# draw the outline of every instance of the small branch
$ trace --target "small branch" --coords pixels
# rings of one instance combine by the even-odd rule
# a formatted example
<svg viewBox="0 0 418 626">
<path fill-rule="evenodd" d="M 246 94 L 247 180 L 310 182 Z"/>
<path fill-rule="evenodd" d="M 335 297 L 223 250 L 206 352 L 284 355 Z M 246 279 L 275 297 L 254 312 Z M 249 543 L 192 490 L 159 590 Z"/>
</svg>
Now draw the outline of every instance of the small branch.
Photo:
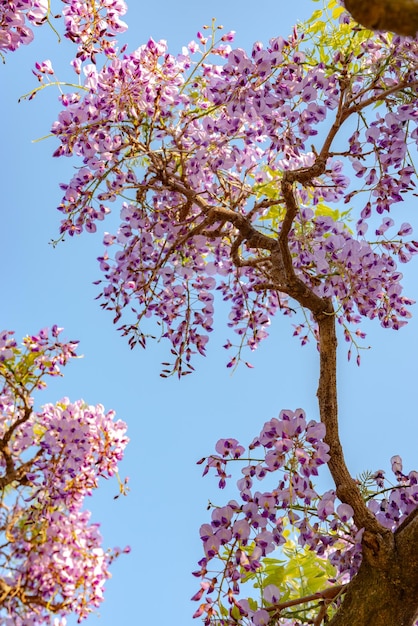
<svg viewBox="0 0 418 626">
<path fill-rule="evenodd" d="M 7 599 L 9 599 L 12 594 L 14 590 L 13 587 L 12 587 L 5 582 L 4 579 L 0 579 L 0 607 L 4 604 Z"/>
<path fill-rule="evenodd" d="M 279 612 L 284 609 L 317 600 L 326 600 L 328 603 L 334 600 L 339 596 L 345 593 L 348 584 L 336 585 L 310 595 L 280 603 L 278 603 L 266 608 L 267 611 L 272 612 Z"/>
<path fill-rule="evenodd" d="M 321 626 L 321 625 L 323 621 L 326 616 L 327 610 L 327 605 L 324 601 L 320 606 L 320 609 L 318 614 L 313 624 L 313 626 Z"/>
</svg>

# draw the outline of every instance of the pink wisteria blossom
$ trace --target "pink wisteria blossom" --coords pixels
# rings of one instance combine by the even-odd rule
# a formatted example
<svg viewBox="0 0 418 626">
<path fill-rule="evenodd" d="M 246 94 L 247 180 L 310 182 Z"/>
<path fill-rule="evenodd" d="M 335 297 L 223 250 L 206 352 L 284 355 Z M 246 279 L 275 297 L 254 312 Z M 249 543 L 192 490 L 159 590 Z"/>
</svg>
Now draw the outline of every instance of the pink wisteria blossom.
<svg viewBox="0 0 418 626">
<path fill-rule="evenodd" d="M 93 58 L 96 53 L 114 54 L 115 50 L 114 46 L 115 36 L 127 30 L 127 25 L 121 18 L 127 11 L 126 3 L 122 0 L 62 0 L 62 15 L 64 19 L 64 36 L 79 45 L 77 56 L 83 59 Z M 0 4 L 0 51 L 9 52 L 15 51 L 22 45 L 26 45 L 32 42 L 34 38 L 33 27 L 40 26 L 55 18 L 54 10 L 59 11 L 61 2 L 57 1 L 51 3 L 47 0 L 8 0 Z"/>
<path fill-rule="evenodd" d="M 239 456 L 234 452 L 240 444 L 234 439 L 220 439 L 216 445 L 216 453 L 198 462 L 204 465 L 204 475 L 213 470 L 219 481 L 219 487 L 224 488 L 238 464 L 242 478 L 237 479 L 238 499 L 229 501 L 225 506 L 212 505 L 211 520 L 201 526 L 200 533 L 204 555 L 199 562 L 200 569 L 193 573 L 202 580 L 200 590 L 191 600 L 202 602 L 196 616 L 202 616 L 208 626 L 215 618 L 222 621 L 228 613 L 231 620 L 239 619 L 241 624 L 269 624 L 270 614 L 267 608 L 280 603 L 280 592 L 278 587 L 269 583 L 269 570 L 262 565 L 264 557 L 272 555 L 275 551 L 280 555 L 292 528 L 293 536 L 301 548 L 307 547 L 334 567 L 334 582 L 347 583 L 357 572 L 361 562 L 363 529 L 357 529 L 352 519 L 354 512 L 351 506 L 337 501 L 335 490 L 319 493 L 311 482 L 318 473 L 318 468 L 329 461 L 328 446 L 323 441 L 325 430 L 323 423 L 307 421 L 303 410 L 283 410 L 278 417 L 266 422 L 260 433 L 248 447 L 248 452 L 241 445 Z M 368 490 L 367 505 L 380 522 L 393 532 L 418 506 L 418 472 L 402 473 L 402 460 L 397 454 L 391 459 L 396 481 L 392 486 L 382 471 L 367 477 Z M 258 573 L 254 578 L 263 595 L 257 603 L 253 592 L 251 609 L 247 600 L 248 579 L 251 572 Z M 274 486 L 265 492 L 258 491 L 261 480 Z M 294 620 L 280 619 L 280 624 L 297 624 Z M 267 582 L 265 587 L 261 582 L 264 578 Z M 226 605 L 223 598 L 228 598 Z"/>
<path fill-rule="evenodd" d="M 81 400 L 74 402 L 65 397 L 55 404 L 46 404 L 39 410 L 35 410 L 33 392 L 45 388 L 47 378 L 62 375 L 62 368 L 76 357 L 77 342 L 60 341 L 61 328 L 54 326 L 50 329 L 44 328 L 36 335 L 25 336 L 21 347 L 16 342 L 11 331 L 0 332 L 0 488 L 4 494 L 0 514 L 0 532 L 3 538 L 0 562 L 0 578 L 3 592 L 2 615 L 6 623 L 53 624 L 51 614 L 59 614 L 65 624 L 64 615 L 75 614 L 82 620 L 102 602 L 105 582 L 109 577 L 109 566 L 120 550 L 104 551 L 98 524 L 90 522 L 90 513 L 84 509 L 84 499 L 98 487 L 99 478 L 109 478 L 116 474 L 127 443 L 126 424 L 116 419 L 113 411 L 106 412 L 102 405 L 92 406 Z M 121 483 L 121 491 L 127 487 Z"/>
</svg>

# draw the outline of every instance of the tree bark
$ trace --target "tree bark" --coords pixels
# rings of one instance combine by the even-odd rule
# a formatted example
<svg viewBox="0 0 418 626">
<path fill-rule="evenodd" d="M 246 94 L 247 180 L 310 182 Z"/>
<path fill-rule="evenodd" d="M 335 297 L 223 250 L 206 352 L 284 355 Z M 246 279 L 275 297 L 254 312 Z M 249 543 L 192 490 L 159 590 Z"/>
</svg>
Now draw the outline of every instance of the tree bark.
<svg viewBox="0 0 418 626">
<path fill-rule="evenodd" d="M 371 30 L 389 31 L 400 35 L 415 36 L 418 31 L 418 0 L 345 0 L 345 6 L 352 16 L 354 20 L 363 26 Z"/>
<path fill-rule="evenodd" d="M 418 516 L 416 510 L 394 534 L 386 535 L 381 542 L 375 542 L 373 535 L 365 534 L 363 542 L 363 560 L 358 573 L 348 586 L 342 606 L 328 624 L 328 626 L 412 626 L 418 617 Z"/>
</svg>

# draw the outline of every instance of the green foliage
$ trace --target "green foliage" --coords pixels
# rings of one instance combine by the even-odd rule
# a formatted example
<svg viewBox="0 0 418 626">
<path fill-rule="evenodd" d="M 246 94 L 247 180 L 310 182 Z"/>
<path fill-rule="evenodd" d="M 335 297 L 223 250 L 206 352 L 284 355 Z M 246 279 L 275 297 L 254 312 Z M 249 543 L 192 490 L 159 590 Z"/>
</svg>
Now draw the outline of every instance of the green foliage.
<svg viewBox="0 0 418 626">
<path fill-rule="evenodd" d="M 362 54 L 361 44 L 372 37 L 373 33 L 366 29 L 360 29 L 352 19 L 348 24 L 340 23 L 339 19 L 346 10 L 335 0 L 323 0 L 323 8 L 316 10 L 308 20 L 299 26 L 303 30 L 305 43 L 311 43 L 312 47 L 306 46 L 304 49 L 309 63 L 315 65 L 319 62 L 323 63 L 329 70 L 335 71 L 335 62 L 334 58 L 335 52 L 341 51 L 343 57 L 351 54 L 355 56 Z M 352 70 L 360 70 L 360 63 L 353 64 Z M 321 0 L 312 0 L 316 2 Z"/>
<path fill-rule="evenodd" d="M 297 541 L 299 532 L 287 519 L 284 534 L 287 539 L 285 544 L 276 551 L 277 557 L 264 557 L 260 567 L 257 572 L 246 572 L 244 579 L 245 583 L 249 583 L 263 595 L 263 590 L 269 585 L 275 585 L 280 591 L 280 604 L 318 593 L 330 586 L 330 580 L 335 580 L 336 570 L 326 557 L 322 558 L 309 548 L 299 546 Z M 284 609 L 280 616 L 291 618 L 301 618 L 301 612 L 305 613 L 303 619 L 311 619 L 309 612 L 317 606 L 318 601 L 304 603 L 303 609 L 298 605 Z M 250 598 L 249 603 L 252 610 L 260 608 L 255 600 Z M 251 553 L 254 546 L 250 545 L 247 552 Z"/>
</svg>

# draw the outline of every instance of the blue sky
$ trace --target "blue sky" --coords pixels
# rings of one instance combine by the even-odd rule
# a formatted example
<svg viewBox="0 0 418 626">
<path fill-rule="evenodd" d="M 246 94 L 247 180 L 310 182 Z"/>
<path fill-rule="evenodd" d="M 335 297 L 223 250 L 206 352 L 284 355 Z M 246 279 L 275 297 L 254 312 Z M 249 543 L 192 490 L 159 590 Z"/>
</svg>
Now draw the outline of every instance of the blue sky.
<svg viewBox="0 0 418 626">
<path fill-rule="evenodd" d="M 52 160 L 51 155 L 56 146 L 54 140 L 32 141 L 47 134 L 59 107 L 53 90 L 39 94 L 34 101 L 17 104 L 17 99 L 36 84 L 30 70 L 35 60 L 58 59 L 57 67 L 64 67 L 69 57 L 69 45 L 58 47 L 53 34 L 43 27 L 32 46 L 7 57 L 7 64 L 0 67 L 2 86 L 0 100 L 2 125 L 0 254 L 2 286 L 1 328 L 15 329 L 17 338 L 55 323 L 64 327 L 67 339 L 79 339 L 84 358 L 71 364 L 63 379 L 53 381 L 38 399 L 39 403 L 54 402 L 64 395 L 113 408 L 128 424 L 131 441 L 120 474 L 130 476 L 131 491 L 126 498 L 112 499 L 118 489 L 116 481 L 107 481 L 87 505 L 93 512 L 94 521 L 101 521 L 105 546 L 130 544 L 133 552 L 116 563 L 99 616 L 91 615 L 85 624 L 108 626 L 119 624 L 192 624 L 193 605 L 189 601 L 199 583 L 190 573 L 202 555 L 198 531 L 200 524 L 208 521 L 207 500 L 223 503 L 226 494 L 217 493 L 214 480 L 201 478 L 201 468 L 194 463 L 212 451 L 217 438 L 232 436 L 247 444 L 259 431 L 263 423 L 284 408 L 304 408 L 311 419 L 317 417 L 316 396 L 318 356 L 314 345 L 300 348 L 285 318 L 273 321 L 270 338 L 250 358 L 256 369 L 239 368 L 233 375 L 225 367 L 227 354 L 221 347 L 227 336 L 225 311 L 219 311 L 207 358 L 196 362 L 196 373 L 181 380 L 159 378 L 160 364 L 166 357 L 167 345 L 151 343 L 146 351 L 131 351 L 112 325 L 111 316 L 103 313 L 94 298 L 99 290 L 91 283 L 100 277 L 96 257 L 102 252 L 101 235 L 86 235 L 52 248 L 47 242 L 56 236 L 61 215 L 55 209 L 61 198 L 58 182 L 70 179 L 73 165 L 68 159 Z M 361 369 L 346 361 L 346 345 L 341 345 L 339 371 L 341 434 L 349 467 L 354 475 L 365 469 L 389 468 L 389 457 L 400 453 L 408 471 L 416 462 L 417 406 L 415 362 L 418 346 L 418 326 L 416 319 L 399 332 L 380 329 L 377 324 L 367 324 L 369 351 L 363 352 Z M 131 3 L 126 19 L 130 27 L 125 39 L 133 49 L 150 37 L 167 39 L 173 53 L 195 37 L 195 33 L 214 16 L 228 30 L 237 30 L 236 46 L 250 47 L 253 41 L 287 34 L 295 21 L 309 16 L 319 6 L 310 0 L 294 0 L 290 3 L 266 0 L 260 5 L 233 0 L 213 0 L 209 3 L 161 0 L 157 3 Z M 417 298 L 416 264 L 403 268 L 407 295 Z M 415 198 L 398 207 L 399 221 L 414 220 Z M 321 479 L 324 487 L 330 486 L 326 471 Z M 110 230 L 118 211 L 104 228 Z"/>
</svg>

